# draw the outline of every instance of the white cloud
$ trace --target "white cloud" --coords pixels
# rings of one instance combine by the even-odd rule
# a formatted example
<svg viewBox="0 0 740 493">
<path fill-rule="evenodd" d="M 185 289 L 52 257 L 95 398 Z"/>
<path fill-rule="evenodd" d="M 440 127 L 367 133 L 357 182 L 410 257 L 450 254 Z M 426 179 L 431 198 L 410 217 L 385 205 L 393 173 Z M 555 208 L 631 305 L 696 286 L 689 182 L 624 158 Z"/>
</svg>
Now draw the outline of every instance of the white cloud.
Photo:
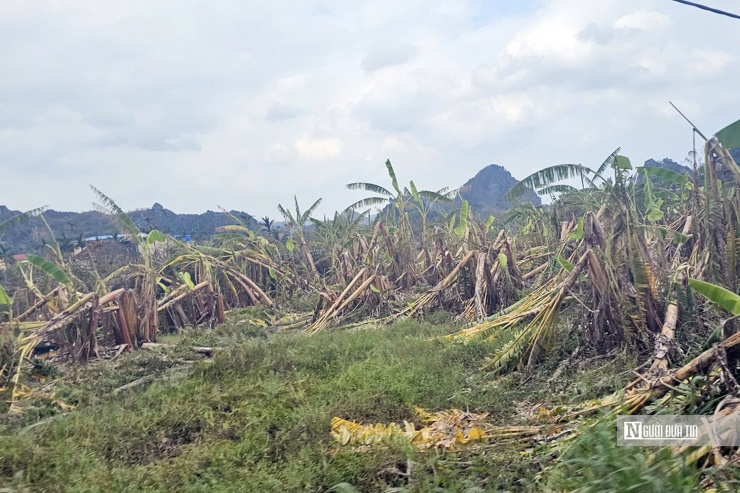
<svg viewBox="0 0 740 493">
<path fill-rule="evenodd" d="M 689 66 L 697 75 L 709 78 L 719 76 L 721 72 L 725 70 L 731 63 L 737 60 L 737 57 L 726 52 L 718 50 L 704 49 L 699 49 L 692 52 Z"/>
<path fill-rule="evenodd" d="M 640 9 L 640 10 L 621 17 L 614 22 L 614 27 L 618 29 L 630 29 L 642 31 L 657 31 L 665 29 L 672 24 L 671 18 L 667 15 L 659 12 Z"/>
<path fill-rule="evenodd" d="M 326 138 L 318 139 L 310 138 L 306 136 L 302 136 L 295 142 L 295 146 L 302 158 L 313 160 L 325 159 L 337 156 L 341 151 L 342 146 L 339 138 Z"/>
<path fill-rule="evenodd" d="M 304 114 L 305 113 L 302 109 L 276 102 L 268 109 L 266 117 L 267 120 L 273 122 L 279 122 L 295 118 Z"/>
<path fill-rule="evenodd" d="M 560 162 L 600 163 L 617 145 L 636 162 L 653 157 L 682 159 L 691 146 L 689 128 L 667 104 L 672 100 L 709 134 L 737 119 L 740 96 L 734 88 L 740 73 L 734 48 L 740 41 L 735 21 L 670 2 L 654 0 L 556 0 L 484 2 L 480 0 L 326 1 L 316 4 L 287 0 L 256 5 L 229 0 L 209 4 L 189 0 L 172 4 L 136 0 L 100 2 L 7 0 L 0 11 L 0 173 L 0 202 L 18 210 L 44 204 L 63 209 L 88 209 L 93 197 L 86 189 L 91 182 L 128 208 L 146 207 L 157 201 L 177 211 L 200 211 L 221 206 L 274 216 L 276 203 L 289 203 L 295 193 L 302 203 L 324 197 L 320 214 L 340 209 L 360 197 L 343 187 L 350 181 L 388 182 L 383 162 L 390 157 L 401 180 L 431 189 L 460 185 L 488 163 L 500 163 L 521 177 L 545 165 Z M 718 7 L 732 10 L 733 2 L 717 0 Z"/>
<path fill-rule="evenodd" d="M 371 73 L 386 67 L 405 64 L 411 60 L 416 53 L 416 49 L 412 46 L 403 44 L 396 46 L 374 46 L 362 61 L 362 67 L 367 73 Z"/>
</svg>

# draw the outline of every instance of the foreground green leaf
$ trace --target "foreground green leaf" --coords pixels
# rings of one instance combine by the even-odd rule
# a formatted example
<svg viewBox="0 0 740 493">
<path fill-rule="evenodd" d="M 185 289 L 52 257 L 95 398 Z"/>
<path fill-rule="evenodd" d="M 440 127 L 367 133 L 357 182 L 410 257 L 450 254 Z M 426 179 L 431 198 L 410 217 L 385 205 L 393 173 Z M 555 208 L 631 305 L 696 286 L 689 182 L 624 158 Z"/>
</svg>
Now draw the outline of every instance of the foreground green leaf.
<svg viewBox="0 0 740 493">
<path fill-rule="evenodd" d="M 574 268 L 573 264 L 572 264 L 567 260 L 561 256 L 558 256 L 557 259 L 558 262 L 561 266 L 564 269 L 568 272 L 572 272 Z"/>
<path fill-rule="evenodd" d="M 591 184 L 593 182 L 589 176 L 594 174 L 594 171 L 587 167 L 577 164 L 559 164 L 561 165 L 550 166 L 530 175 L 506 192 L 504 199 L 510 203 L 520 197 L 529 190 L 536 190 L 548 187 L 560 181 L 576 177 Z"/>
<path fill-rule="evenodd" d="M 12 304 L 12 300 L 7 293 L 3 287 L 4 286 L 0 286 L 0 306 L 7 306 Z"/>
<path fill-rule="evenodd" d="M 162 242 L 166 241 L 166 236 L 161 232 L 155 229 L 148 234 L 146 242 L 148 245 L 152 245 L 156 242 Z"/>
<path fill-rule="evenodd" d="M 736 316 L 740 314 L 740 296 L 728 290 L 724 287 L 695 279 L 690 279 L 689 282 L 691 288 L 700 293 L 714 303 Z"/>
<path fill-rule="evenodd" d="M 677 172 L 669 169 L 653 166 L 646 166 L 644 167 L 638 167 L 636 172 L 659 178 L 667 182 L 679 185 L 683 187 L 689 187 L 691 183 L 686 175 Z"/>
<path fill-rule="evenodd" d="M 463 239 L 465 236 L 468 226 L 469 204 L 467 200 L 463 200 L 462 205 L 460 211 L 459 220 L 459 224 L 454 230 L 454 232 L 458 238 Z"/>
<path fill-rule="evenodd" d="M 716 137 L 725 148 L 728 149 L 740 147 L 740 119 L 732 124 L 717 132 Z"/>
<path fill-rule="evenodd" d="M 617 169 L 624 170 L 629 170 L 633 169 L 633 168 L 629 159 L 630 158 L 624 157 L 626 156 L 617 155 L 615 159 L 615 165 Z"/>
<path fill-rule="evenodd" d="M 71 281 L 67 274 L 59 267 L 55 264 L 43 258 L 33 254 L 26 255 L 26 260 L 43 271 L 50 276 L 59 282 L 65 284 L 71 284 Z"/>
<path fill-rule="evenodd" d="M 575 241 L 579 241 L 583 238 L 584 232 L 584 223 L 583 218 L 579 218 L 578 225 L 576 231 L 573 232 L 568 235 L 569 238 L 575 240 Z"/>
</svg>

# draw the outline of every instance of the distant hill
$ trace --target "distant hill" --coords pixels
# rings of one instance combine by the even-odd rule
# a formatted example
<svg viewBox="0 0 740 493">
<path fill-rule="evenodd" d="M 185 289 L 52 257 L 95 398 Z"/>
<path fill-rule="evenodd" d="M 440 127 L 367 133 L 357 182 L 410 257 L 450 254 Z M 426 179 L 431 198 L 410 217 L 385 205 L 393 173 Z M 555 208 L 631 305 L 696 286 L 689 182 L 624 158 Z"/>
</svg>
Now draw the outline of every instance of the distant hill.
<svg viewBox="0 0 740 493">
<path fill-rule="evenodd" d="M 178 214 L 156 203 L 150 208 L 137 210 L 127 213 L 144 233 L 154 229 L 173 235 L 190 235 L 195 239 L 204 239 L 215 233 L 216 228 L 235 223 L 226 213 L 210 211 L 200 214 Z M 485 167 L 463 185 L 460 196 L 469 202 L 477 219 L 485 220 L 489 215 L 499 216 L 514 205 L 504 200 L 505 193 L 519 182 L 503 166 L 492 164 Z M 119 233 L 109 217 L 96 211 L 78 213 L 47 210 L 44 215 L 62 248 L 72 245 L 76 240 Z M 40 218 L 33 218 L 6 231 L 0 235 L 0 254 L 21 253 L 36 251 L 52 240 Z M 667 158 L 661 161 L 647 160 L 644 165 L 662 167 L 681 173 L 690 173 L 692 169 Z M 229 211 L 256 231 L 260 225 L 248 214 L 241 211 Z M 532 190 L 520 197 L 519 202 L 530 202 L 536 205 L 542 205 L 540 197 Z M 19 213 L 0 205 L 0 222 Z M 740 163 L 740 148 L 731 150 L 734 159 Z M 435 212 L 439 214 L 445 210 L 440 207 Z"/>
<path fill-rule="evenodd" d="M 680 164 L 670 159 L 666 158 L 661 161 L 657 161 L 653 159 L 647 160 L 644 164 L 645 167 L 658 167 L 668 169 L 683 174 L 689 173 L 693 170 L 690 167 Z"/>
<path fill-rule="evenodd" d="M 657 161 L 653 159 L 650 159 L 645 162 L 644 166 L 648 166 L 665 168 L 683 174 L 688 174 L 693 171 L 691 167 L 680 164 L 670 159 L 666 158 L 661 161 Z M 732 172 L 726 169 L 722 169 L 718 175 L 718 179 L 725 181 L 733 181 L 734 179 Z M 740 163 L 740 148 L 731 149 L 731 154 L 736 163 Z"/>
<path fill-rule="evenodd" d="M 195 239 L 206 238 L 214 233 L 218 227 L 235 223 L 233 219 L 223 212 L 208 211 L 201 214 L 178 214 L 163 207 L 156 202 L 151 208 L 132 211 L 128 213 L 139 229 L 145 232 L 156 229 L 168 234 L 177 235 L 189 234 Z M 77 240 L 121 233 L 107 215 L 96 211 L 78 213 L 47 210 L 44 215 L 62 248 L 69 246 Z M 12 227 L 0 235 L 0 245 L 10 253 L 22 253 L 36 251 L 52 239 L 40 218 L 33 218 L 28 221 Z M 253 229 L 257 229 L 257 222 L 246 213 L 239 211 L 230 211 L 231 214 L 241 219 Z M 0 222 L 19 213 L 0 205 Z"/>
<path fill-rule="evenodd" d="M 511 208 L 513 204 L 504 200 L 505 193 L 519 182 L 503 166 L 492 164 L 485 167 L 463 185 L 461 193 L 461 197 L 469 202 L 473 210 L 474 216 L 479 219 L 484 219 L 491 215 L 499 215 Z M 541 206 L 541 198 L 533 191 L 529 191 L 519 198 L 519 202 L 530 202 Z"/>
</svg>

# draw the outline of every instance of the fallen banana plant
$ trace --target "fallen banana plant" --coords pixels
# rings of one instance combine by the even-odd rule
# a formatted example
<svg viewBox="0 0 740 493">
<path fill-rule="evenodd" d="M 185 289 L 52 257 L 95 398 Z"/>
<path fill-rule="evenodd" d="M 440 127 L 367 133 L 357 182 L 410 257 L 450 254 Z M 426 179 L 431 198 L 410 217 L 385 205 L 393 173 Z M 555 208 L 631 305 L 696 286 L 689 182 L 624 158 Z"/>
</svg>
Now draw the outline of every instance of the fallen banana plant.
<svg viewBox="0 0 740 493">
<path fill-rule="evenodd" d="M 512 426 L 498 427 L 485 423 L 486 414 L 470 413 L 455 409 L 433 413 L 417 408 L 417 414 L 425 426 L 418 429 L 412 422 L 404 421 L 403 426 L 394 423 L 384 424 L 364 425 L 337 417 L 333 418 L 331 424 L 331 436 L 343 446 L 367 446 L 403 442 L 409 443 L 421 450 L 428 449 L 459 450 L 466 445 L 493 440 L 518 439 L 531 439 L 535 437 L 563 432 L 563 428 L 559 426 Z"/>
<path fill-rule="evenodd" d="M 409 304 L 407 308 L 395 316 L 397 318 L 409 318 L 423 311 L 431 305 L 438 296 L 453 285 L 462 268 L 466 266 L 475 256 L 475 252 L 471 251 L 466 254 L 449 274 L 435 286 L 421 297 Z"/>
<path fill-rule="evenodd" d="M 303 331 L 308 335 L 313 335 L 325 329 L 331 322 L 335 318 L 352 303 L 365 293 L 372 291 L 371 287 L 376 278 L 376 274 L 370 274 L 366 267 L 357 274 L 347 286 L 326 310 L 310 325 Z"/>
</svg>

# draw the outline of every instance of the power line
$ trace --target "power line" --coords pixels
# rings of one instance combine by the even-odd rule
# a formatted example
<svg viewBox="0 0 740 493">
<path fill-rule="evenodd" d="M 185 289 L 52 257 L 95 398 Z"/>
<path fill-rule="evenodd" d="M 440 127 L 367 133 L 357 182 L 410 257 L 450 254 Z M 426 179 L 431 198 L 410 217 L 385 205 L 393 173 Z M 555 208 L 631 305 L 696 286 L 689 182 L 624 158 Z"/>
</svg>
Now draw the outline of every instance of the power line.
<svg viewBox="0 0 740 493">
<path fill-rule="evenodd" d="M 672 1 L 683 4 L 695 7 L 703 10 L 722 15 L 732 18 L 739 19 L 740 21 L 740 15 L 731 13 L 696 3 L 684 0 L 672 0 Z"/>
</svg>

